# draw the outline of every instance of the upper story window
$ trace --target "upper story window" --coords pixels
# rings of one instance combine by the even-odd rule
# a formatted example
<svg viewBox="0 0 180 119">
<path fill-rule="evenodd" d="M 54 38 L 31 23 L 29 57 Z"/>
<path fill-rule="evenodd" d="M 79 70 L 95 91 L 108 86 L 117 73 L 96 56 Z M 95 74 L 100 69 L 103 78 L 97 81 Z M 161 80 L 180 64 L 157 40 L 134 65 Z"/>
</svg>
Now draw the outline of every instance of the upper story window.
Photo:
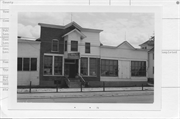
<svg viewBox="0 0 180 119">
<path fill-rule="evenodd" d="M 85 43 L 85 53 L 90 53 L 90 43 Z"/>
<path fill-rule="evenodd" d="M 65 42 L 65 51 L 67 51 L 67 39 Z"/>
<path fill-rule="evenodd" d="M 71 41 L 71 51 L 78 51 L 78 41 Z"/>
<path fill-rule="evenodd" d="M 58 52 L 59 50 L 59 41 L 57 39 L 53 39 L 52 42 L 52 52 Z"/>
</svg>

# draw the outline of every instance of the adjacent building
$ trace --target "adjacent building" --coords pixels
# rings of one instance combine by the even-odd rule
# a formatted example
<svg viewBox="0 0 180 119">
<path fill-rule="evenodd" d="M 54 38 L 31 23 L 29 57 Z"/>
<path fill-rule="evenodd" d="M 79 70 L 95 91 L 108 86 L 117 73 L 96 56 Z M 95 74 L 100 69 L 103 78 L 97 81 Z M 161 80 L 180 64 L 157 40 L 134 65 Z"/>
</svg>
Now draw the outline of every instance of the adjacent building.
<svg viewBox="0 0 180 119">
<path fill-rule="evenodd" d="M 149 40 L 141 44 L 140 47 L 143 49 L 147 49 L 148 51 L 148 77 L 147 75 L 148 79 L 149 84 L 150 83 L 154 83 L 154 41 L 155 37 L 153 35 Z"/>
<path fill-rule="evenodd" d="M 116 86 L 139 85 L 146 84 L 149 76 L 154 74 L 149 74 L 149 70 L 153 62 L 150 64 L 149 59 L 151 52 L 145 48 L 140 49 L 134 48 L 129 42 L 125 41 L 115 47 L 102 45 L 100 41 L 100 34 L 104 30 L 96 29 L 84 28 L 74 22 L 72 22 L 64 26 L 48 24 L 40 23 L 39 24 L 41 27 L 41 33 L 40 38 L 35 41 L 30 41 L 24 40 L 24 44 L 20 43 L 23 41 L 18 40 L 18 85 L 26 85 L 30 81 L 34 81 L 34 85 L 50 86 L 54 86 L 58 84 L 63 84 L 65 76 L 70 81 L 74 81 L 78 79 L 79 75 L 87 82 L 88 86 L 102 86 L 102 82 L 106 82 L 106 86 Z M 29 72 L 20 69 L 22 64 L 22 69 L 25 64 L 22 63 L 27 62 L 27 58 L 29 58 Z M 31 67 L 35 66 L 31 61 L 35 61 L 31 58 L 36 58 L 36 70 L 31 72 Z M 21 76 L 27 77 L 25 78 Z M 28 75 L 25 74 L 28 73 Z"/>
</svg>

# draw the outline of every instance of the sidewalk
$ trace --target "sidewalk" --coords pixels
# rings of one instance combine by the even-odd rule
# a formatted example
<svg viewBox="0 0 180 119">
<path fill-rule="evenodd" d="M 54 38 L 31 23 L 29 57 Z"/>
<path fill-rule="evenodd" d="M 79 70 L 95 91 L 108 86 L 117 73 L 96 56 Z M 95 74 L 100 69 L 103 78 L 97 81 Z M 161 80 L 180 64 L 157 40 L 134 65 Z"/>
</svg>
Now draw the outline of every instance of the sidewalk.
<svg viewBox="0 0 180 119">
<path fill-rule="evenodd" d="M 106 92 L 102 92 L 102 88 L 101 91 L 99 88 L 99 92 L 96 91 L 96 92 L 89 89 L 90 90 L 86 89 L 83 89 L 88 91 L 80 92 L 68 92 L 64 93 L 66 92 L 61 93 L 61 91 L 67 91 L 66 89 L 62 89 L 57 93 L 49 92 L 49 93 L 47 92 L 41 93 L 35 92 L 37 93 L 18 93 L 17 95 L 19 100 L 20 99 L 48 99 L 53 98 L 51 99 L 58 98 L 79 98 L 77 97 L 81 98 L 96 97 L 115 97 L 126 96 L 130 96 L 147 95 L 153 95 L 154 93 L 155 92 L 151 89 L 147 89 L 142 91 L 143 90 L 131 90 L 131 88 L 127 88 L 122 90 L 117 91 L 115 91 L 115 89 L 117 90 L 117 88 L 108 88 L 110 89 L 106 89 L 106 90 L 110 90 L 111 89 L 111 91 Z M 96 88 L 97 91 L 98 89 Z M 114 89 L 114 91 L 112 90 L 113 89 Z"/>
<path fill-rule="evenodd" d="M 106 86 L 105 91 L 141 91 L 142 89 L 142 87 L 107 87 Z M 57 89 L 55 88 L 32 88 L 31 91 L 33 93 L 43 92 L 44 93 L 48 93 L 52 92 L 50 93 L 56 92 Z M 80 88 L 58 88 L 58 92 L 69 92 L 67 93 L 72 92 L 80 92 L 81 90 Z M 82 93 L 83 92 L 102 92 L 103 90 L 103 88 L 101 87 L 99 88 L 82 88 Z M 29 91 L 29 89 L 27 88 L 25 89 L 17 89 L 18 93 L 28 93 Z M 143 87 L 143 90 L 147 90 L 152 91 L 154 90 L 154 87 Z"/>
</svg>

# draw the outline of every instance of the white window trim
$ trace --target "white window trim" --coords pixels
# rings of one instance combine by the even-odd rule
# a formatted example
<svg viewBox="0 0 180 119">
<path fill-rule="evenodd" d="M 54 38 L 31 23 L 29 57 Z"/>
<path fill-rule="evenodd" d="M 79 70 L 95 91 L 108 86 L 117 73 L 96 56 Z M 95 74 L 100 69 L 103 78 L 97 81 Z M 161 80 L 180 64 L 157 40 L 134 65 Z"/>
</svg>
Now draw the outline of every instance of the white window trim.
<svg viewBox="0 0 180 119">
<path fill-rule="evenodd" d="M 85 56 L 82 56 L 80 59 L 82 58 L 87 58 L 88 59 L 88 65 L 87 65 L 87 68 L 88 68 L 87 71 L 89 73 L 87 75 L 83 75 L 83 77 L 97 77 L 97 75 L 96 76 L 92 76 L 90 75 L 90 58 L 98 58 L 98 57 L 85 57 Z M 80 65 L 79 69 L 81 68 L 81 64 Z M 80 62 L 81 63 L 81 61 Z M 80 71 L 81 71 L 81 70 Z M 81 73 L 81 72 L 80 73 Z"/>
<path fill-rule="evenodd" d="M 52 75 L 45 75 L 44 72 L 44 57 L 43 60 L 43 76 L 64 76 L 64 55 L 62 54 L 57 54 L 45 53 L 43 57 L 46 56 L 52 56 Z M 54 57 L 57 56 L 62 56 L 62 75 L 54 75 Z"/>
<path fill-rule="evenodd" d="M 52 41 L 51 46 L 51 52 L 59 52 L 59 45 L 57 45 L 57 51 L 53 51 L 53 41 L 57 41 L 58 43 L 56 44 L 59 44 L 59 40 L 57 39 L 52 39 L 51 43 Z"/>
</svg>

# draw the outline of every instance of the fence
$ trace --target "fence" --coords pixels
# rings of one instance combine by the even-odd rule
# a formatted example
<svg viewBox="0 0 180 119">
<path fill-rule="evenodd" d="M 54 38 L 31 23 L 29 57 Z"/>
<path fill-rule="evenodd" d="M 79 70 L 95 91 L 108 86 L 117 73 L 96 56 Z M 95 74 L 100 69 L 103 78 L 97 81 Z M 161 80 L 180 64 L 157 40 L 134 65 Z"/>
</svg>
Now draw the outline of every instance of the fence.
<svg viewBox="0 0 180 119">
<path fill-rule="evenodd" d="M 151 86 L 145 85 L 141 84 L 143 85 L 136 87 L 138 86 L 125 86 L 121 87 L 123 86 L 117 87 L 108 87 L 106 86 L 106 82 L 102 82 L 102 86 L 100 87 L 84 87 L 83 83 L 81 83 L 79 88 L 60 88 L 59 85 L 54 86 L 50 87 L 44 86 L 34 86 L 30 85 L 33 83 L 30 82 L 29 86 L 24 86 L 18 87 L 17 92 L 18 93 L 38 93 L 36 92 L 41 93 L 66 93 L 71 92 L 69 93 L 75 92 L 73 93 L 78 92 L 102 92 L 119 91 L 140 91 L 149 90 L 153 90 L 153 87 Z"/>
</svg>

